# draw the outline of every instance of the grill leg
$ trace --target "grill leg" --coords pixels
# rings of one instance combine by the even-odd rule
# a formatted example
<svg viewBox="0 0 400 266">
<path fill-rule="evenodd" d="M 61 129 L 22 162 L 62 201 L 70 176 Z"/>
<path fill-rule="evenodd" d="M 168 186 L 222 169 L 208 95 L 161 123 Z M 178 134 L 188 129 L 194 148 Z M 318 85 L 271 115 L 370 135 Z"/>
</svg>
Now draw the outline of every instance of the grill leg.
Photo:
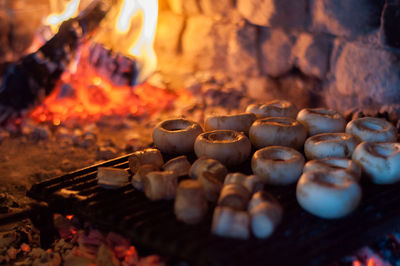
<svg viewBox="0 0 400 266">
<path fill-rule="evenodd" d="M 41 207 L 43 208 L 39 208 L 37 212 L 31 216 L 31 220 L 34 226 L 40 230 L 40 242 L 41 246 L 43 249 L 47 249 L 51 247 L 55 240 L 56 232 L 54 225 L 54 221 L 53 214 L 49 209 L 48 207 Z"/>
</svg>

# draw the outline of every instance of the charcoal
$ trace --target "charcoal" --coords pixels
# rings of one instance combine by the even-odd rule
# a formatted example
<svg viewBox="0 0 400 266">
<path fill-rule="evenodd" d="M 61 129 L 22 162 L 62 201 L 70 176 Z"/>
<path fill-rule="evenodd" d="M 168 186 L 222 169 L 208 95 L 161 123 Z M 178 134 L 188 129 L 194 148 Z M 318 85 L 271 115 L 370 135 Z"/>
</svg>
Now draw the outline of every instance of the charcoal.
<svg viewBox="0 0 400 266">
<path fill-rule="evenodd" d="M 136 60 L 115 52 L 107 49 L 103 46 L 99 44 L 95 44 L 91 46 L 89 60 L 91 64 L 102 76 L 107 78 L 116 85 L 135 85 L 138 74 L 138 69 L 136 64 Z"/>
<path fill-rule="evenodd" d="M 51 93 L 64 70 L 72 59 L 82 40 L 86 37 L 96 28 L 107 12 L 108 6 L 101 1 L 95 1 L 77 17 L 63 22 L 57 34 L 35 52 L 23 57 L 18 61 L 10 65 L 6 70 L 0 88 L 0 124 L 4 123 L 12 113 L 21 111 L 42 101 L 44 97 Z"/>
</svg>

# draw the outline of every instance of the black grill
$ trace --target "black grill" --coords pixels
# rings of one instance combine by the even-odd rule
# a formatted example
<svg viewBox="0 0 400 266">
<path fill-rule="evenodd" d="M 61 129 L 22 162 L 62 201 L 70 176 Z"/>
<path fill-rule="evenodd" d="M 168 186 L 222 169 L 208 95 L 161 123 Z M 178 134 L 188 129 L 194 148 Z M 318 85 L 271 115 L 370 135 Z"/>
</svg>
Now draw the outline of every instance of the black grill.
<svg viewBox="0 0 400 266">
<path fill-rule="evenodd" d="M 295 186 L 277 187 L 267 187 L 266 189 L 277 197 L 284 208 L 283 222 L 272 236 L 265 240 L 254 239 L 242 240 L 231 239 L 214 236 L 210 232 L 212 213 L 212 207 L 204 222 L 198 225 L 186 225 L 176 220 L 173 211 L 173 201 L 150 202 L 142 192 L 137 191 L 130 185 L 114 190 L 103 189 L 97 185 L 96 172 L 98 166 L 112 166 L 118 168 L 128 169 L 128 155 L 58 177 L 34 185 L 28 193 L 30 197 L 47 203 L 53 212 L 76 215 L 103 230 L 117 232 L 130 238 L 135 246 L 196 265 L 279 265 L 326 264 L 354 251 L 363 245 L 368 244 L 387 233 L 391 232 L 400 222 L 400 184 L 381 186 L 362 181 L 363 197 L 361 206 L 348 217 L 336 220 L 325 220 L 317 218 L 303 211 L 297 203 L 295 196 Z M 250 169 L 248 163 L 241 167 L 247 173 Z"/>
</svg>

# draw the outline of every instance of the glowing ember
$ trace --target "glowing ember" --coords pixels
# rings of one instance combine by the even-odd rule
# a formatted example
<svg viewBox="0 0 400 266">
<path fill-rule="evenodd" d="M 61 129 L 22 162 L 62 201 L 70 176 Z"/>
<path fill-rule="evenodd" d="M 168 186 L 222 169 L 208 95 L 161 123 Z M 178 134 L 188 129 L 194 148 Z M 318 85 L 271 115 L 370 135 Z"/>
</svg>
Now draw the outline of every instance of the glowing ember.
<svg viewBox="0 0 400 266">
<path fill-rule="evenodd" d="M 76 67 L 75 73 L 65 72 L 62 76 L 55 90 L 44 100 L 43 104 L 39 106 L 31 112 L 31 117 L 39 122 L 52 121 L 53 125 L 58 125 L 63 121 L 70 119 L 92 121 L 97 121 L 101 116 L 116 115 L 132 115 L 136 116 L 145 115 L 151 115 L 168 108 L 177 96 L 175 93 L 145 83 L 133 87 L 129 86 L 116 86 L 106 79 L 101 77 L 87 62 L 89 50 L 86 46 L 82 51 L 80 63 Z"/>
<path fill-rule="evenodd" d="M 134 87 L 128 86 L 117 86 L 101 75 L 89 63 L 89 43 L 82 46 L 75 64 L 70 66 L 69 71 L 64 72 L 53 93 L 44 100 L 43 104 L 32 111 L 31 117 L 40 122 L 50 121 L 55 125 L 59 125 L 64 121 L 68 119 L 96 121 L 102 116 L 117 115 L 130 115 L 139 116 L 144 114 L 151 115 L 168 107 L 177 96 L 176 94 L 166 90 L 158 88 L 146 83 L 141 84 Z M 142 82 L 156 69 L 156 58 L 153 47 L 154 36 L 156 27 L 158 11 L 158 0 L 119 0 L 114 2 L 113 6 L 99 28 L 97 34 L 93 37 L 94 41 L 115 52 L 120 53 L 135 60 L 138 71 L 137 82 Z M 77 14 L 81 7 L 83 1 L 71 0 L 62 13 L 52 13 L 47 19 L 47 23 L 55 31 L 62 22 Z"/>
</svg>

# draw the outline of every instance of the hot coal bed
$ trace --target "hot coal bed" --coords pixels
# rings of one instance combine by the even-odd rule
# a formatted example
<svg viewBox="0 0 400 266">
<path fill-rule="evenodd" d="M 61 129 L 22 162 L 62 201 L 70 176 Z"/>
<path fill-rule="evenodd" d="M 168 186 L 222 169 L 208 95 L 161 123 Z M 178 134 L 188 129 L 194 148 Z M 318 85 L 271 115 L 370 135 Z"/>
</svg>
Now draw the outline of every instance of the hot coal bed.
<svg viewBox="0 0 400 266">
<path fill-rule="evenodd" d="M 293 102 L 298 108 L 317 107 L 336 109 L 348 120 L 369 115 L 385 119 L 398 128 L 398 106 L 400 78 L 399 1 L 322 1 L 208 0 L 159 0 L 158 5 L 158 22 L 154 45 L 158 60 L 158 69 L 140 85 L 140 63 L 133 57 L 94 41 L 101 39 L 97 34 L 110 12 L 110 1 L 82 1 L 82 13 L 63 23 L 50 40 L 44 41 L 33 50 L 32 42 L 40 21 L 27 27 L 26 11 L 48 16 L 48 1 L 38 1 L 39 8 L 23 1 L 0 2 L 1 47 L 0 147 L 1 215 L 0 263 L 17 265 L 64 264 L 130 265 L 145 264 L 249 265 L 253 264 L 292 265 L 396 265 L 400 263 L 399 202 L 399 184 L 377 185 L 363 177 L 361 184 L 363 192 L 362 202 L 355 212 L 342 219 L 327 220 L 311 215 L 300 207 L 296 199 L 295 186 L 266 186 L 266 190 L 279 200 L 284 212 L 282 222 L 268 239 L 241 240 L 217 236 L 210 232 L 215 203 L 211 203 L 203 221 L 196 225 L 186 225 L 175 218 L 173 200 L 152 201 L 130 184 L 117 189 L 105 189 L 98 185 L 97 167 L 106 166 L 128 170 L 128 157 L 134 152 L 153 146 L 152 131 L 159 122 L 174 117 L 183 117 L 202 123 L 209 114 L 235 114 L 243 112 L 252 103 L 264 103 L 277 98 Z M 250 157 L 243 163 L 229 167 L 229 172 L 252 173 Z M 70 74 L 77 57 L 84 58 L 75 68 L 78 75 Z M 91 105 L 79 105 L 73 99 L 85 99 Z M 197 158 L 193 152 L 186 155 L 192 164 Z M 175 157 L 163 152 L 164 162 Z M 121 88 L 128 88 L 129 94 L 119 92 Z M 122 94 L 128 106 L 118 99 Z M 121 108 L 109 107 L 115 101 Z"/>
</svg>

